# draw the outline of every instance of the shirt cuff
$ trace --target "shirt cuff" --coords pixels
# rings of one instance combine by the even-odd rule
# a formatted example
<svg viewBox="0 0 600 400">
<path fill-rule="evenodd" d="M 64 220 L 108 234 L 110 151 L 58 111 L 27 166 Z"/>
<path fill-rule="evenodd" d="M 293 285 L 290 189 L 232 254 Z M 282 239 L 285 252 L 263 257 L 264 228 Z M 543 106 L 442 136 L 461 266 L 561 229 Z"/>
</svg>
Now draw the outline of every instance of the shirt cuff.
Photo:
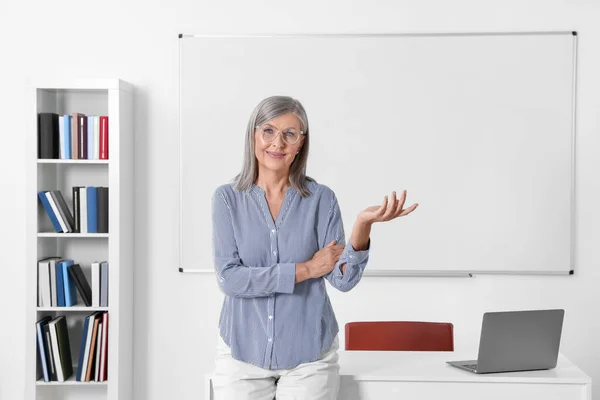
<svg viewBox="0 0 600 400">
<path fill-rule="evenodd" d="M 292 294 L 294 290 L 295 285 L 296 273 L 296 263 L 278 263 L 278 282 L 276 292 L 283 293 Z"/>
<path fill-rule="evenodd" d="M 345 247 L 347 263 L 351 264 L 360 264 L 364 262 L 368 259 L 370 248 L 370 239 L 369 239 L 366 250 L 355 250 L 349 241 Z"/>
</svg>

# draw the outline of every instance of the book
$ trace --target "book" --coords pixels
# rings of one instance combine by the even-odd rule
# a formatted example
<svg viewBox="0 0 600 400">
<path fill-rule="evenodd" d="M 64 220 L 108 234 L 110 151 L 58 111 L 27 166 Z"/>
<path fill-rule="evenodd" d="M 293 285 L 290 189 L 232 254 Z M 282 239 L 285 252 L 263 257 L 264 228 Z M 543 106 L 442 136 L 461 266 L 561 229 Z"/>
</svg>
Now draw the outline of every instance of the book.
<svg viewBox="0 0 600 400">
<path fill-rule="evenodd" d="M 57 380 L 57 376 L 55 359 L 59 354 L 55 355 L 53 350 L 49 326 L 46 322 L 42 327 L 44 335 L 46 352 L 49 369 L 49 376 L 51 381 Z"/>
<path fill-rule="evenodd" d="M 58 316 L 48 323 L 50 330 L 50 334 L 53 348 L 53 352 L 56 356 L 57 352 L 59 356 L 55 358 L 58 381 L 63 382 L 67 380 L 73 373 L 72 366 L 72 361 L 68 331 L 65 316 Z"/>
<path fill-rule="evenodd" d="M 57 283 L 56 264 L 61 258 L 59 257 L 49 259 L 50 282 L 51 300 L 51 307 L 57 307 L 58 305 Z"/>
<path fill-rule="evenodd" d="M 63 372 L 59 346 L 58 341 L 58 336 L 56 328 L 56 322 L 53 320 L 48 323 L 48 327 L 50 335 L 50 340 L 49 344 L 52 349 L 53 358 L 55 367 L 56 376 L 56 380 L 60 382 L 64 382 L 65 378 Z"/>
<path fill-rule="evenodd" d="M 85 355 L 87 335 L 88 335 L 89 323 L 90 319 L 89 316 L 84 319 L 84 323 L 80 345 L 79 358 L 77 366 L 76 381 L 82 381 L 82 373 L 85 373 L 83 368 Z"/>
<path fill-rule="evenodd" d="M 100 262 L 92 262 L 91 267 L 91 276 L 92 286 L 91 284 L 92 292 L 92 307 L 100 307 L 100 291 L 101 287 L 100 270 Z"/>
<path fill-rule="evenodd" d="M 59 233 L 63 231 L 60 224 L 55 213 L 46 196 L 46 191 L 38 191 L 38 197 L 48 216 L 56 232 Z"/>
<path fill-rule="evenodd" d="M 109 187 L 97 187 L 97 229 L 98 233 L 108 233 L 109 231 Z"/>
<path fill-rule="evenodd" d="M 71 232 L 73 231 L 74 223 L 74 219 L 72 214 L 60 190 L 53 190 L 51 192 L 59 208 L 59 212 L 61 212 L 61 216 L 64 216 L 69 227 Z"/>
<path fill-rule="evenodd" d="M 99 381 L 106 381 L 107 377 L 107 365 L 108 343 L 108 321 L 109 315 L 107 311 L 102 314 L 102 339 L 100 361 L 100 368 Z"/>
<path fill-rule="evenodd" d="M 64 286 L 65 288 L 64 272 L 62 267 L 57 262 L 56 269 L 56 282 L 57 304 L 58 307 L 65 307 L 65 293 Z"/>
<path fill-rule="evenodd" d="M 80 186 L 74 186 L 72 189 L 72 193 L 73 215 L 73 222 L 74 220 L 73 232 L 81 233 L 80 212 Z"/>
<path fill-rule="evenodd" d="M 59 115 L 59 125 L 58 123 L 59 131 L 59 158 L 61 159 L 65 159 L 66 157 L 63 144 L 64 142 L 64 137 L 65 133 L 64 128 L 64 117 L 63 115 Z"/>
<path fill-rule="evenodd" d="M 54 113 L 48 113 L 44 112 L 42 113 L 38 113 L 38 158 L 43 159 L 59 159 L 59 121 L 58 114 Z"/>
<path fill-rule="evenodd" d="M 62 201 L 64 205 L 64 208 L 61 204 L 56 190 L 52 190 L 47 192 L 47 197 L 49 194 L 52 198 L 50 202 L 55 204 L 58 211 L 60 217 L 59 222 L 63 221 L 62 222 L 61 227 L 64 223 L 64 227 L 66 230 L 66 232 L 72 232 L 72 224 L 73 220 L 69 210 L 61 196 Z"/>
<path fill-rule="evenodd" d="M 92 331 L 92 335 L 90 343 L 90 348 L 89 352 L 88 363 L 86 369 L 85 381 L 88 382 L 90 381 L 94 371 L 95 364 L 94 359 L 96 355 L 96 350 L 98 329 L 101 318 L 101 316 L 97 316 L 94 321 Z"/>
<path fill-rule="evenodd" d="M 74 264 L 69 266 L 68 267 L 68 271 L 73 279 L 78 290 L 86 306 L 92 306 L 92 295 L 90 286 L 79 264 Z"/>
<path fill-rule="evenodd" d="M 66 220 L 64 219 L 59 211 L 58 206 L 54 200 L 50 191 L 47 191 L 44 193 L 52 209 L 59 223 L 61 228 L 61 232 L 65 233 L 69 232 L 69 228 L 68 228 Z"/>
<path fill-rule="evenodd" d="M 108 274 L 109 274 L 108 267 L 108 262 L 104 261 L 100 263 L 100 307 L 108 307 L 108 295 L 109 291 L 108 287 L 109 283 Z"/>
<path fill-rule="evenodd" d="M 64 290 L 65 306 L 68 307 L 75 305 L 77 302 L 77 294 L 75 281 L 68 271 L 68 267 L 74 264 L 74 260 L 62 260 L 58 262 L 58 267 L 61 268 L 62 272 L 64 286 Z"/>
<path fill-rule="evenodd" d="M 108 116 L 100 116 L 100 129 L 99 138 L 100 136 L 99 145 L 100 146 L 99 151 L 100 159 L 109 159 L 109 135 Z"/>
<path fill-rule="evenodd" d="M 80 229 L 81 233 L 88 233 L 88 208 L 87 191 L 86 187 L 79 187 L 79 205 L 80 217 L 79 215 L 80 221 Z"/>
<path fill-rule="evenodd" d="M 79 132 L 80 128 L 79 121 L 80 117 L 84 114 L 77 113 L 73 113 L 71 117 L 71 159 L 79 159 Z"/>
<path fill-rule="evenodd" d="M 63 150 L 64 158 L 67 159 L 72 159 L 72 149 L 71 144 L 72 136 L 71 132 L 72 126 L 72 115 L 63 115 L 63 134 L 61 138 L 62 140 L 61 146 Z"/>
<path fill-rule="evenodd" d="M 100 159 L 100 117 L 95 115 L 94 120 L 94 159 Z"/>
<path fill-rule="evenodd" d="M 78 142 L 79 147 L 78 152 L 78 159 L 87 159 L 87 149 L 88 145 L 87 128 L 87 117 L 81 113 L 78 117 Z"/>
<path fill-rule="evenodd" d="M 51 379 L 47 347 L 44 332 L 44 326 L 51 320 L 51 316 L 46 316 L 36 322 L 36 334 L 38 349 L 38 356 L 40 364 L 42 371 L 42 375 L 45 382 L 49 382 Z"/>
<path fill-rule="evenodd" d="M 97 216 L 97 192 L 96 187 L 90 186 L 86 188 L 87 194 L 87 232 L 92 233 L 98 233 L 97 224 L 98 221 Z"/>
<path fill-rule="evenodd" d="M 93 380 L 97 382 L 99 381 L 100 366 L 100 362 L 102 337 L 102 320 L 99 321 L 98 327 L 97 338 L 95 352 L 95 363 L 94 372 L 95 376 L 94 376 Z"/>
<path fill-rule="evenodd" d="M 52 295 L 51 272 L 50 263 L 61 258 L 59 257 L 47 257 L 38 261 L 38 307 L 52 307 Z"/>
<path fill-rule="evenodd" d="M 96 117 L 97 116 L 87 116 L 86 120 L 87 128 L 87 154 L 86 158 L 89 159 L 94 159 L 94 148 L 98 145 L 94 141 L 94 121 Z"/>
</svg>

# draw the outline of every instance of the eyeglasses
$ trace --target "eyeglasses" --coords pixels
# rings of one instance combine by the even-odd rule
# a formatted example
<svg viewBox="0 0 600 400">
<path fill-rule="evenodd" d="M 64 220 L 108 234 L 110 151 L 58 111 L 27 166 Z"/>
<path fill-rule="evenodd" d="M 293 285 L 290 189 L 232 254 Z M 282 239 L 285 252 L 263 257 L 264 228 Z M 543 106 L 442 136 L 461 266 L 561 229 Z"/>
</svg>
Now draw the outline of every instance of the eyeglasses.
<svg viewBox="0 0 600 400">
<path fill-rule="evenodd" d="M 298 130 L 295 128 L 289 128 L 284 130 L 283 132 L 272 126 L 268 124 L 263 125 L 254 127 L 260 131 L 265 142 L 273 142 L 277 136 L 277 135 L 281 133 L 283 139 L 286 143 L 291 145 L 297 143 L 301 136 L 305 134 L 302 130 Z"/>
</svg>

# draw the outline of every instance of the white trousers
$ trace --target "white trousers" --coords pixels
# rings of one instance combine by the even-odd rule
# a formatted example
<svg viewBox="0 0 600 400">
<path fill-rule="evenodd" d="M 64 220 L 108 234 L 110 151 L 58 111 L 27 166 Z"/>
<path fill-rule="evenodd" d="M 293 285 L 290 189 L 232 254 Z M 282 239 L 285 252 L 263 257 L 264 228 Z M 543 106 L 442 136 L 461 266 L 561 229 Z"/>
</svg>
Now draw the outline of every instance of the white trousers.
<svg viewBox="0 0 600 400">
<path fill-rule="evenodd" d="M 219 335 L 217 348 L 216 367 L 212 379 L 214 400 L 335 400 L 338 394 L 340 378 L 337 352 L 339 345 L 337 336 L 330 348 L 319 360 L 301 364 L 291 369 L 268 370 L 232 358 L 230 349 Z"/>
</svg>

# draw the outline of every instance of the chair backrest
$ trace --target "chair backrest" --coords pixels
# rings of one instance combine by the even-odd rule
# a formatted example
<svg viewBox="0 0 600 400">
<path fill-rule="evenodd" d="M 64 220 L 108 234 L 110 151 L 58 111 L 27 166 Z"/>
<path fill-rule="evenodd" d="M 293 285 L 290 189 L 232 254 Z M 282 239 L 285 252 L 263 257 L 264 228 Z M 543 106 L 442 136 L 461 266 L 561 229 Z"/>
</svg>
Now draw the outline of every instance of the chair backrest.
<svg viewBox="0 0 600 400">
<path fill-rule="evenodd" d="M 404 351 L 454 351 L 453 336 L 453 327 L 452 323 L 428 322 L 396 321 L 376 321 L 372 322 L 350 322 L 345 325 L 345 350 L 381 350 Z"/>
</svg>

